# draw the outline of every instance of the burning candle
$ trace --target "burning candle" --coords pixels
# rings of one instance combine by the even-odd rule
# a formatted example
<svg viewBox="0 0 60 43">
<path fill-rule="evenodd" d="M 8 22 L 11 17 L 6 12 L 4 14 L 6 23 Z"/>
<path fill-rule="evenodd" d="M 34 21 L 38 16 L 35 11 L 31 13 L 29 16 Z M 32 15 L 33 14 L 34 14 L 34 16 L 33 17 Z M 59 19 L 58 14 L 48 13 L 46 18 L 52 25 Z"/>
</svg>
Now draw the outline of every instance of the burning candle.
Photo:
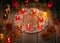
<svg viewBox="0 0 60 43">
<path fill-rule="evenodd" d="M 18 11 L 22 14 L 26 13 L 25 12 L 25 9 L 23 8 Z"/>
<path fill-rule="evenodd" d="M 38 19 L 40 20 L 38 21 L 43 22 L 43 18 L 42 17 Z"/>
<path fill-rule="evenodd" d="M 22 26 L 23 25 L 17 25 L 17 30 L 21 30 Z"/>
<path fill-rule="evenodd" d="M 40 23 L 38 26 L 39 31 L 40 30 L 42 29 L 42 25 Z"/>
<path fill-rule="evenodd" d="M 26 24 L 26 27 L 29 31 L 31 27 L 30 24 Z"/>
<path fill-rule="evenodd" d="M 12 43 L 12 41 L 10 37 L 9 36 L 6 40 L 6 43 Z"/>
<path fill-rule="evenodd" d="M 16 15 L 18 16 L 15 16 L 16 21 L 17 20 L 20 20 L 20 16 Z"/>
</svg>

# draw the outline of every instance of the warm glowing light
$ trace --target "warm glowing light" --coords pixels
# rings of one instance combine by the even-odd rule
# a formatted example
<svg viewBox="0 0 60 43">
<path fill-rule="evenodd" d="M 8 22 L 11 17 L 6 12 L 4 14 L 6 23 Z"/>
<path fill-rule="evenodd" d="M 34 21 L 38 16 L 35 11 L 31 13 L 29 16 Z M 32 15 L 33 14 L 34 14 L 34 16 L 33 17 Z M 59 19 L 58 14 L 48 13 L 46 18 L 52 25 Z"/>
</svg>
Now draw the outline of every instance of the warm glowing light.
<svg viewBox="0 0 60 43">
<path fill-rule="evenodd" d="M 42 16 L 45 18 L 47 18 L 47 12 L 43 12 Z"/>
<path fill-rule="evenodd" d="M 47 12 L 44 12 L 44 14 L 47 14 Z"/>
<path fill-rule="evenodd" d="M 1 32 L 0 37 L 1 40 L 4 39 L 4 33 L 3 35 Z"/>
<path fill-rule="evenodd" d="M 8 38 L 8 42 L 10 42 L 10 38 Z"/>
<path fill-rule="evenodd" d="M 34 15 L 36 12 L 36 10 L 34 8 L 31 13 Z"/>
</svg>

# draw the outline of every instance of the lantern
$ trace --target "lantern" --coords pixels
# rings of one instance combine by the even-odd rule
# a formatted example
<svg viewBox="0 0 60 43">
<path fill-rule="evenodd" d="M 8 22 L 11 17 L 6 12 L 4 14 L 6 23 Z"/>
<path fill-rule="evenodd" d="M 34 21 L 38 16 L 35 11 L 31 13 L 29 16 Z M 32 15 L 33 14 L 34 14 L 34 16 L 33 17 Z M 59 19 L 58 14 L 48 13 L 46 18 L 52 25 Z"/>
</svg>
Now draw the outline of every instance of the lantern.
<svg viewBox="0 0 60 43">
<path fill-rule="evenodd" d="M 53 3 L 52 2 L 48 2 L 48 4 L 47 4 L 50 9 L 53 5 Z"/>
<path fill-rule="evenodd" d="M 6 13 L 4 16 L 3 14 L 3 19 L 7 19 L 8 17 L 8 15 Z"/>
<path fill-rule="evenodd" d="M 23 8 L 18 11 L 22 14 L 26 13 L 25 12 L 25 9 Z"/>
<path fill-rule="evenodd" d="M 42 25 L 40 24 L 39 23 L 37 28 L 40 30 L 42 30 Z"/>
<path fill-rule="evenodd" d="M 31 26 L 30 24 L 26 24 L 26 29 L 29 30 L 30 30 Z"/>
<path fill-rule="evenodd" d="M 9 36 L 6 40 L 6 43 L 12 43 L 12 40 Z"/>
<path fill-rule="evenodd" d="M 15 20 L 20 20 L 20 16 L 18 14 L 16 17 L 15 15 Z"/>
<path fill-rule="evenodd" d="M 43 22 L 43 18 L 41 16 L 39 19 L 40 22 Z"/>
</svg>

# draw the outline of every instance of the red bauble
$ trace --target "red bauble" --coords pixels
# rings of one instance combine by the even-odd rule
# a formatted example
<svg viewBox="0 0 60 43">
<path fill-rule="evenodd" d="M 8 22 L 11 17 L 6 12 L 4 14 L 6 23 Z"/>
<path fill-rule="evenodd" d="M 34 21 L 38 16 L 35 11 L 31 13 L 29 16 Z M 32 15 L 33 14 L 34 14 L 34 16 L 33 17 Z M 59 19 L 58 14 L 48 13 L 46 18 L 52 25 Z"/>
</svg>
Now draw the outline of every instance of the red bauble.
<svg viewBox="0 0 60 43">
<path fill-rule="evenodd" d="M 41 17 L 40 19 L 39 17 L 39 21 L 42 22 L 45 20 Z"/>
<path fill-rule="evenodd" d="M 53 3 L 52 2 L 48 2 L 48 4 L 47 4 L 50 9 L 53 5 Z"/>
<path fill-rule="evenodd" d="M 37 28 L 40 30 L 42 30 L 42 25 L 40 23 Z"/>
<path fill-rule="evenodd" d="M 12 43 L 12 39 L 9 37 L 7 38 L 6 39 L 6 43 Z"/>
<path fill-rule="evenodd" d="M 20 20 L 20 16 L 18 14 L 16 17 L 15 15 L 15 20 Z"/>
<path fill-rule="evenodd" d="M 29 30 L 31 29 L 31 25 L 30 24 L 26 24 L 26 29 Z"/>
<path fill-rule="evenodd" d="M 25 9 L 21 9 L 20 8 L 19 13 L 24 14 L 25 13 Z"/>
<path fill-rule="evenodd" d="M 13 8 L 14 7 L 18 6 L 18 2 L 16 1 L 12 3 Z"/>
</svg>

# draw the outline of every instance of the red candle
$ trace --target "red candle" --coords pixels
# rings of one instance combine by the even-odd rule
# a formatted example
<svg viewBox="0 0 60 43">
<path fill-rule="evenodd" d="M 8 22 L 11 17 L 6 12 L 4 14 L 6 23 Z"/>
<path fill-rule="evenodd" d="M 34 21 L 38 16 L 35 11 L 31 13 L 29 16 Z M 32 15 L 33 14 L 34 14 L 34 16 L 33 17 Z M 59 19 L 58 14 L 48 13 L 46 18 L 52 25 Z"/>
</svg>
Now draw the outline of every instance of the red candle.
<svg viewBox="0 0 60 43">
<path fill-rule="evenodd" d="M 38 19 L 40 20 L 38 21 L 43 22 L 43 18 L 42 17 Z"/>
<path fill-rule="evenodd" d="M 9 36 L 6 40 L 6 43 L 12 43 L 12 41 L 10 37 Z"/>
<path fill-rule="evenodd" d="M 15 16 L 16 21 L 17 20 L 20 20 L 20 16 L 16 15 L 18 16 Z"/>
<path fill-rule="evenodd" d="M 22 14 L 26 13 L 25 12 L 25 9 L 21 9 L 18 11 Z"/>
<path fill-rule="evenodd" d="M 36 10 L 32 10 L 32 14 L 35 14 L 36 12 Z"/>
<path fill-rule="evenodd" d="M 37 28 L 40 30 L 42 29 L 42 25 L 40 23 Z"/>
<path fill-rule="evenodd" d="M 22 26 L 23 25 L 17 25 L 17 30 L 21 30 Z"/>
<path fill-rule="evenodd" d="M 27 31 L 28 29 L 29 31 L 31 27 L 30 24 L 26 24 Z"/>
</svg>

